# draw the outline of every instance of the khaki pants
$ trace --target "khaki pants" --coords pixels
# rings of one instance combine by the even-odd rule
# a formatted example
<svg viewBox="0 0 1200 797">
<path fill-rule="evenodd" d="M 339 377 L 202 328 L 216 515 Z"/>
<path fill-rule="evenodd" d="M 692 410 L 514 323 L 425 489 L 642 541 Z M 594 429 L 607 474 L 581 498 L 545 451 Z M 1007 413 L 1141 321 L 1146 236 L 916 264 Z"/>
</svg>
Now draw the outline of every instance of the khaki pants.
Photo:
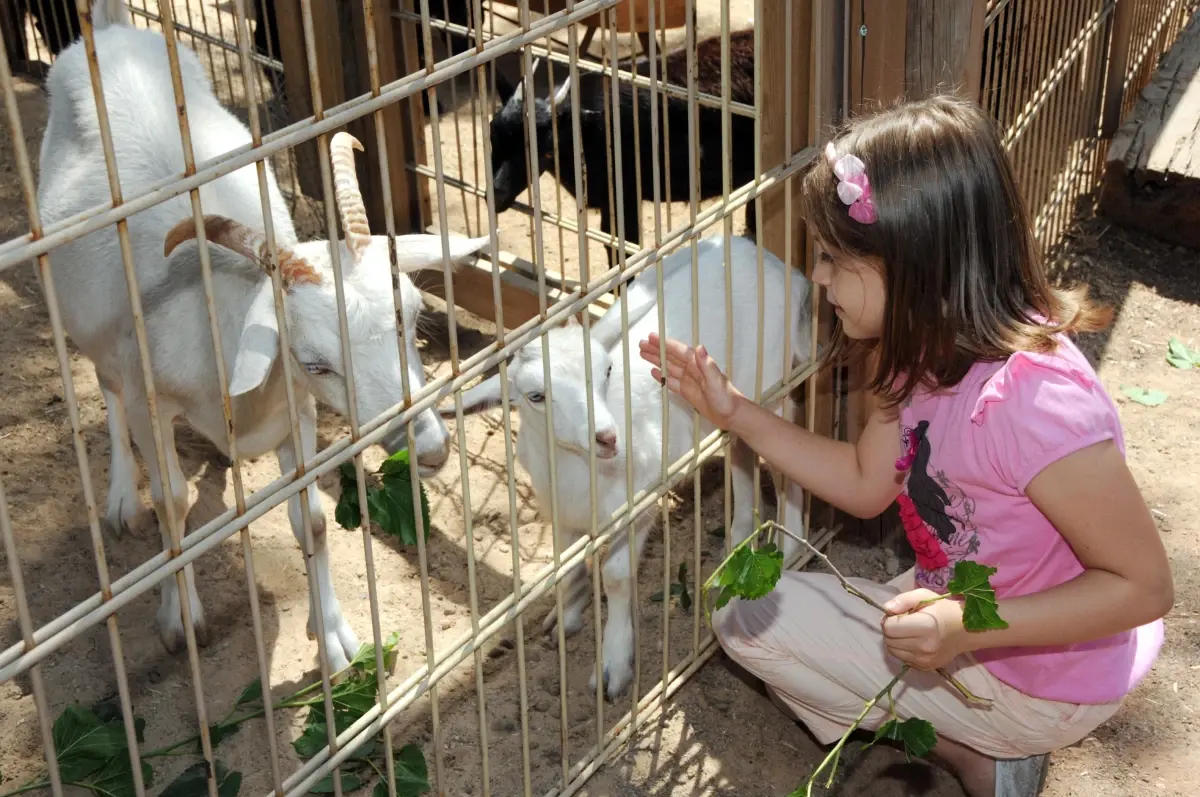
<svg viewBox="0 0 1200 797">
<path fill-rule="evenodd" d="M 869 701 L 903 666 L 886 652 L 878 611 L 845 591 L 835 577 L 829 574 L 785 572 L 771 594 L 754 601 L 736 599 L 714 615 L 713 624 L 719 641 L 732 659 L 764 682 L 776 704 L 804 723 L 823 745 L 838 740 Z M 993 700 L 990 708 L 970 704 L 936 673 L 910 670 L 891 692 L 901 720 L 916 716 L 931 721 L 939 734 L 993 758 L 1007 759 L 1047 753 L 1080 741 L 1115 713 L 1120 704 L 1078 705 L 1033 698 L 999 681 L 970 655 L 960 656 L 946 668 L 975 695 Z M 915 587 L 911 570 L 886 584 L 850 578 L 854 586 L 880 603 Z M 871 711 L 860 727 L 873 731 L 889 718 L 886 704 Z"/>
</svg>

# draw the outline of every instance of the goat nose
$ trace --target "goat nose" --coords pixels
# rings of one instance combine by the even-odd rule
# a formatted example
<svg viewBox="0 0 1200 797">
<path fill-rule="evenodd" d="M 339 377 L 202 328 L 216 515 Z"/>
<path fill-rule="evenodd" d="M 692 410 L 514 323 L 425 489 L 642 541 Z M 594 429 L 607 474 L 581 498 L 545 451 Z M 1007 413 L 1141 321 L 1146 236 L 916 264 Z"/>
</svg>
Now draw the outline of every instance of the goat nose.
<svg viewBox="0 0 1200 797">
<path fill-rule="evenodd" d="M 421 451 L 417 457 L 417 462 L 420 467 L 435 470 L 439 469 L 445 464 L 448 459 L 450 451 L 448 445 L 443 445 L 430 449 Z"/>
<path fill-rule="evenodd" d="M 611 447 L 615 447 L 617 443 L 617 437 L 615 432 L 611 431 L 601 431 L 596 433 L 596 441 L 604 446 Z"/>
</svg>

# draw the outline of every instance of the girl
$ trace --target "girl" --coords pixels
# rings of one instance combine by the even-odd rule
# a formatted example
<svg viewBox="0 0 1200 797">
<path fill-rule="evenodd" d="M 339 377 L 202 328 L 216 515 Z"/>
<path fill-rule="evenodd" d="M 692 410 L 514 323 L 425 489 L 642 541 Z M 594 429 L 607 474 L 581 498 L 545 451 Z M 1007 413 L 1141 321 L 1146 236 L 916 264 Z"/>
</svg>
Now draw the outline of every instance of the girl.
<svg viewBox="0 0 1200 797">
<path fill-rule="evenodd" d="M 873 411 L 857 444 L 829 440 L 784 421 L 739 394 L 705 351 L 668 339 L 663 364 L 656 334 L 639 344 L 655 375 L 715 425 L 732 433 L 805 489 L 856 517 L 872 518 L 896 501 L 918 564 L 887 585 L 855 580 L 858 588 L 886 606 L 887 618 L 843 590 L 831 574 L 788 572 L 769 596 L 756 601 L 735 600 L 714 616 L 715 633 L 729 656 L 764 682 L 777 704 L 803 721 L 823 745 L 838 740 L 868 700 L 906 663 L 913 667 L 893 692 L 898 716 L 927 718 L 940 733 L 935 753 L 953 769 L 971 797 L 1034 794 L 1045 779 L 1046 753 L 1079 741 L 1114 714 L 1123 698 L 1145 675 L 1162 646 L 1162 618 L 1173 604 L 1172 574 L 1155 526 L 1126 464 L 1118 411 L 1068 334 L 1104 328 L 1109 318 L 1080 293 L 1054 289 L 1043 271 L 1010 164 L 994 126 L 977 106 L 949 96 L 901 105 L 854 122 L 829 145 L 803 178 L 802 212 L 820 249 L 812 280 L 823 287 L 838 319 L 830 361 L 849 354 L 868 358 Z M 962 558 L 998 568 L 991 579 L 1007 629 L 967 633 L 956 599 L 915 607 L 944 589 Z M 993 700 L 989 709 L 969 704 L 933 670 L 944 666 L 974 694 Z M 888 715 L 876 709 L 862 725 L 876 729 Z"/>
</svg>

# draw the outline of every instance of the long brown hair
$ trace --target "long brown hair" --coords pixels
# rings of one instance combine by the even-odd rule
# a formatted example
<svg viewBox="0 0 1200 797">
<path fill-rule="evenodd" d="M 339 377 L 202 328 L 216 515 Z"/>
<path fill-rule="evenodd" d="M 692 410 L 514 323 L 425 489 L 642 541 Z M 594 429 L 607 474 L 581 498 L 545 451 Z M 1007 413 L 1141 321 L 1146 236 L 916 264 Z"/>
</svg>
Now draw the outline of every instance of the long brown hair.
<svg viewBox="0 0 1200 797">
<path fill-rule="evenodd" d="M 1056 334 L 1095 331 L 1108 325 L 1112 313 L 1089 302 L 1085 289 L 1059 289 L 1049 282 L 1010 163 L 995 125 L 977 105 L 948 94 L 901 104 L 851 121 L 833 140 L 837 154 L 852 153 L 864 162 L 878 219 L 871 225 L 854 221 L 837 195 L 837 179 L 825 157 L 816 158 L 803 178 L 801 212 L 818 240 L 833 251 L 880 264 L 886 289 L 883 329 L 878 341 L 852 342 L 838 323 L 826 361 L 828 365 L 870 353 L 875 364 L 865 387 L 879 398 L 881 407 L 893 408 L 906 401 L 918 387 L 935 390 L 957 385 L 975 362 L 1003 360 L 1016 351 L 1053 352 Z"/>
</svg>

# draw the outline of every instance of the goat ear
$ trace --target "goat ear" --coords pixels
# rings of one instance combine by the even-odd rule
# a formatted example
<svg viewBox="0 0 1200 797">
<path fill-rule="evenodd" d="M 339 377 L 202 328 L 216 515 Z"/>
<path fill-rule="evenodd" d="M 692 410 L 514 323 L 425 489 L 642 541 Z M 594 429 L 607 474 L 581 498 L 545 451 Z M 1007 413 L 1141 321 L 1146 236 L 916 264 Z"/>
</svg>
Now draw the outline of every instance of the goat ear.
<svg viewBox="0 0 1200 797">
<path fill-rule="evenodd" d="M 497 70 L 495 78 L 497 95 L 501 106 L 506 105 L 513 96 L 519 84 L 514 84 L 501 72 Z"/>
<path fill-rule="evenodd" d="M 275 310 L 271 279 L 261 281 L 246 315 L 240 339 L 229 387 L 231 397 L 244 394 L 261 386 L 267 378 L 279 354 L 279 333 Z"/>
<path fill-rule="evenodd" d="M 502 387 L 499 372 L 462 393 L 463 412 L 464 416 L 478 413 L 502 405 Z M 455 410 L 452 403 L 448 405 L 441 405 L 438 410 L 440 415 L 444 418 L 455 418 Z"/>
<path fill-rule="evenodd" d="M 423 269 L 440 268 L 443 264 L 442 238 L 438 235 L 422 234 L 396 236 L 397 263 L 399 271 L 407 273 Z M 490 237 L 467 238 L 459 236 L 450 236 L 448 245 L 451 262 L 455 264 L 488 244 Z"/>
</svg>

